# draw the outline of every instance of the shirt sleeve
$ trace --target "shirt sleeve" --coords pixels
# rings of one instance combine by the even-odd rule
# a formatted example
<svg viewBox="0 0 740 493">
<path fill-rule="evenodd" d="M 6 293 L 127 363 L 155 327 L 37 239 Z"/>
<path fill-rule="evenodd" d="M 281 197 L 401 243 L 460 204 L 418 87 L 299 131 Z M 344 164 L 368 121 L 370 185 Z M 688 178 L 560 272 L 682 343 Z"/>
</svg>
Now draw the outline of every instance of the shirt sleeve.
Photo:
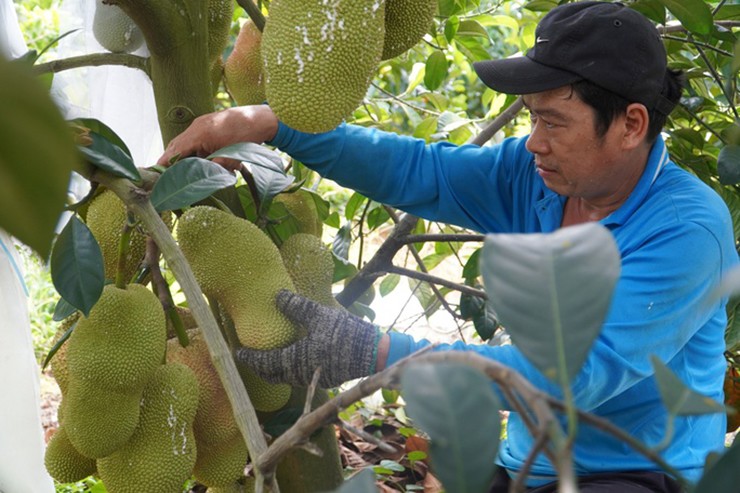
<svg viewBox="0 0 740 493">
<path fill-rule="evenodd" d="M 664 229 L 647 239 L 643 246 L 622 258 L 622 274 L 615 288 L 611 307 L 602 331 L 595 341 L 583 367 L 571 383 L 576 406 L 589 412 L 654 374 L 649 355 L 653 354 L 668 365 L 696 391 L 707 394 L 716 392 L 713 367 L 717 364 L 715 355 L 722 354 L 725 319 L 723 304 L 719 299 L 711 303 L 712 293 L 720 279 L 721 254 L 717 239 L 703 226 L 691 223 Z M 434 351 L 454 350 L 473 351 L 507 365 L 520 373 L 538 388 L 558 398 L 562 397 L 561 390 L 535 368 L 515 346 L 493 346 L 457 343 L 436 345 Z M 388 365 L 430 344 L 427 340 L 416 341 L 404 334 L 391 333 Z M 702 381 L 702 374 L 707 374 L 707 381 Z"/>
<path fill-rule="evenodd" d="M 499 145 L 487 147 L 472 145 L 457 146 L 446 142 L 427 144 L 424 140 L 357 126 L 344 124 L 332 131 L 321 134 L 306 134 L 292 129 L 281 123 L 276 136 L 270 143 L 324 176 L 381 203 L 393 206 L 423 218 L 454 224 L 482 232 L 508 232 L 512 230 L 512 217 L 516 217 L 515 210 L 524 208 L 525 196 L 514 197 L 518 185 L 516 176 L 523 166 L 516 167 L 532 159 L 525 150 L 523 139 L 508 139 Z"/>
</svg>

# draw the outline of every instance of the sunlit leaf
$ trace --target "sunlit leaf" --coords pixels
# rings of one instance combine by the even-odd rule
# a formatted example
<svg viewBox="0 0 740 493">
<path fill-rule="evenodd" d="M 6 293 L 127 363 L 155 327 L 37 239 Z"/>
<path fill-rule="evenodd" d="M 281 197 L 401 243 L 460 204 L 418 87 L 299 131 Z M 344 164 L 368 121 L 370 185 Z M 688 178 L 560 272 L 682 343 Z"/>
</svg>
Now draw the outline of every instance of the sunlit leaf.
<svg viewBox="0 0 740 493">
<path fill-rule="evenodd" d="M 141 176 L 131 157 L 119 147 L 101 135 L 91 131 L 89 135 L 93 142 L 88 146 L 78 146 L 78 148 L 89 163 L 113 175 L 129 179 L 135 182 L 141 181 Z"/>
<path fill-rule="evenodd" d="M 655 355 L 651 355 L 651 360 L 655 373 L 655 377 L 662 400 L 670 415 L 677 416 L 692 415 L 714 413 L 724 413 L 725 409 L 724 405 L 708 397 L 702 395 L 690 389 L 662 362 Z"/>
<path fill-rule="evenodd" d="M 157 212 L 180 209 L 193 204 L 209 196 L 218 190 L 236 184 L 236 177 L 231 173 L 219 165 L 210 161 L 195 157 L 190 157 L 179 161 L 174 165 L 168 168 L 158 179 L 152 191 L 150 199 Z"/>
<path fill-rule="evenodd" d="M 206 159 L 212 159 L 218 157 L 222 157 L 236 159 L 245 162 L 270 170 L 284 174 L 284 167 L 281 158 L 276 152 L 255 143 L 244 142 L 231 145 L 223 148 L 209 155 Z"/>
<path fill-rule="evenodd" d="M 609 231 L 596 222 L 564 228 L 550 234 L 499 234 L 487 236 L 481 257 L 481 269 L 490 306 L 503 326 L 509 330 L 513 342 L 542 373 L 552 380 L 571 379 L 577 374 L 586 358 L 593 342 L 599 333 L 611 301 L 612 292 L 620 273 L 620 258 L 614 239 Z"/>
<path fill-rule="evenodd" d="M 68 302 L 87 315 L 101 295 L 105 281 L 102 253 L 96 240 L 86 225 L 73 215 L 61 232 L 54 245 L 51 256 L 51 273 L 52 281 L 58 293 Z"/>
<path fill-rule="evenodd" d="M 70 130 L 46 91 L 37 80 L 28 73 L 26 67 L 0 60 L 0 227 L 36 251 L 43 259 L 48 257 L 57 222 L 65 204 L 66 194 L 71 171 L 80 167 L 81 160 L 74 143 Z"/>
<path fill-rule="evenodd" d="M 442 482 L 446 490 L 451 492 L 482 493 L 487 492 L 496 467 L 494 461 L 498 449 L 500 430 L 499 403 L 488 379 L 483 374 L 467 365 L 445 363 L 441 364 L 410 364 L 403 372 L 401 378 L 402 393 L 407 404 L 407 412 L 417 425 L 428 434 L 431 440 L 430 449 L 433 470 Z"/>
<path fill-rule="evenodd" d="M 709 34 L 712 30 L 713 22 L 712 12 L 710 6 L 703 0 L 659 0 L 681 23 L 685 28 L 694 33 L 705 35 Z"/>
<path fill-rule="evenodd" d="M 447 76 L 448 70 L 448 63 L 445 54 L 440 51 L 434 51 L 427 60 L 425 68 L 424 83 L 427 88 L 432 91 L 440 87 L 440 86 Z"/>
<path fill-rule="evenodd" d="M 380 297 L 384 297 L 392 292 L 397 286 L 400 280 L 400 276 L 397 274 L 389 274 L 384 277 L 380 283 L 379 288 Z"/>
</svg>

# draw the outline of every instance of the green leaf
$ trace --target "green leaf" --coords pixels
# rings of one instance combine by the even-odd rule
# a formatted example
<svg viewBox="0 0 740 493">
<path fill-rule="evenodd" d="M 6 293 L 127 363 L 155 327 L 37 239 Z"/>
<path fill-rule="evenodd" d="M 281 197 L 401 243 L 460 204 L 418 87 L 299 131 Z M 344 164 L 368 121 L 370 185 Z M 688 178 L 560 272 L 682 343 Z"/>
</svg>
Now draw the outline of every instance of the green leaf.
<svg viewBox="0 0 740 493">
<path fill-rule="evenodd" d="M 690 389 L 655 355 L 651 355 L 651 360 L 655 373 L 655 377 L 662 400 L 667 409 L 669 414 L 673 416 L 679 416 L 716 413 L 724 413 L 725 409 L 724 405 L 708 397 L 702 395 Z"/>
<path fill-rule="evenodd" d="M 48 364 L 61 347 L 68 339 L 77 325 L 78 321 L 75 321 L 69 328 L 56 342 L 52 347 L 42 363 L 42 371 L 46 368 Z"/>
<path fill-rule="evenodd" d="M 456 35 L 459 36 L 475 36 L 484 38 L 489 39 L 488 33 L 484 27 L 478 22 L 474 20 L 463 20 L 459 25 Z"/>
<path fill-rule="evenodd" d="M 703 0 L 659 0 L 681 23 L 685 28 L 694 33 L 702 35 L 707 35 L 712 31 L 713 25 L 713 21 L 712 12 L 708 4 Z"/>
<path fill-rule="evenodd" d="M 666 10 L 659 0 L 638 0 L 637 2 L 630 4 L 630 7 L 639 12 L 654 22 L 660 24 L 665 24 L 666 20 Z"/>
<path fill-rule="evenodd" d="M 736 298 L 730 301 L 727 306 L 728 320 L 725 332 L 725 346 L 728 351 L 733 351 L 740 346 L 740 298 Z"/>
<path fill-rule="evenodd" d="M 43 258 L 48 258 L 58 219 L 64 207 L 70 172 L 81 164 L 70 130 L 44 88 L 22 65 L 6 62 L 3 58 L 0 62 L 0 138 L 0 227 L 33 249 Z"/>
<path fill-rule="evenodd" d="M 89 163 L 108 172 L 113 175 L 129 179 L 135 182 L 141 182 L 141 176 L 130 155 L 126 154 L 121 148 L 114 144 L 104 137 L 92 131 L 88 134 L 92 140 L 92 144 L 88 146 L 77 146 Z"/>
<path fill-rule="evenodd" d="M 551 234 L 499 234 L 487 236 L 481 257 L 481 269 L 491 309 L 510 333 L 513 342 L 544 375 L 561 383 L 577 374 L 586 358 L 593 342 L 601 330 L 603 322 L 610 305 L 613 288 L 620 274 L 620 257 L 613 238 L 607 229 L 596 222 L 561 229 Z"/>
<path fill-rule="evenodd" d="M 479 264 L 480 260 L 481 248 L 477 248 L 471 255 L 463 268 L 462 274 L 467 284 L 471 285 L 475 284 L 475 280 L 480 276 L 480 271 Z"/>
<path fill-rule="evenodd" d="M 740 482 L 740 454 L 740 443 L 736 440 L 731 447 L 724 452 L 718 461 L 711 466 L 705 472 L 695 488 L 694 493 L 735 493 Z"/>
<path fill-rule="evenodd" d="M 446 39 L 448 43 L 453 40 L 457 31 L 459 27 L 460 23 L 459 17 L 453 16 L 446 20 L 444 27 L 444 34 Z"/>
<path fill-rule="evenodd" d="M 122 139 L 109 127 L 99 120 L 91 118 L 77 118 L 69 121 L 69 122 L 89 129 L 101 136 L 120 148 L 130 157 L 132 154 Z"/>
<path fill-rule="evenodd" d="M 438 122 L 438 118 L 435 116 L 431 116 L 426 118 L 419 123 L 414 129 L 413 136 L 419 138 L 423 139 L 428 142 L 429 142 L 432 136 L 437 130 Z"/>
<path fill-rule="evenodd" d="M 287 176 L 282 169 L 278 171 L 274 169 L 257 165 L 252 167 L 251 171 L 262 207 L 260 213 L 265 213 L 264 206 L 269 204 L 273 197 L 291 185 L 295 179 L 293 176 Z"/>
<path fill-rule="evenodd" d="M 400 275 L 396 274 L 389 274 L 384 277 L 379 286 L 379 292 L 382 298 L 384 297 L 392 292 L 397 286 L 400 280 Z"/>
<path fill-rule="evenodd" d="M 434 470 L 448 492 L 482 493 L 488 491 L 496 466 L 494 462 L 498 448 L 500 432 L 499 402 L 491 386 L 491 382 L 480 372 L 466 365 L 445 363 L 433 364 L 410 364 L 401 374 L 401 386 L 408 413 L 419 427 L 429 435 L 431 441 L 429 450 Z"/>
<path fill-rule="evenodd" d="M 180 209 L 193 204 L 209 196 L 218 190 L 234 185 L 237 177 L 219 165 L 210 161 L 195 157 L 190 157 L 179 161 L 174 165 L 168 168 L 159 178 L 153 188 L 150 199 L 155 209 L 159 212 Z"/>
<path fill-rule="evenodd" d="M 76 216 L 72 216 L 66 226 L 61 232 L 54 245 L 51 256 L 51 273 L 52 281 L 58 293 L 71 304 L 81 311 L 86 316 L 100 297 L 105 283 L 102 253 L 96 240 L 86 225 Z"/>
<path fill-rule="evenodd" d="M 732 185 L 740 182 L 740 145 L 725 145 L 720 151 L 717 160 L 717 170 L 719 177 L 721 183 L 725 185 Z"/>
<path fill-rule="evenodd" d="M 343 485 L 334 492 L 336 493 L 377 493 L 377 489 L 375 485 L 373 470 L 369 468 L 363 470 L 355 475 L 347 481 L 345 481 Z"/>
<path fill-rule="evenodd" d="M 55 307 L 52 318 L 53 321 L 58 322 L 63 320 L 74 313 L 77 309 L 63 298 L 60 297 Z"/>
<path fill-rule="evenodd" d="M 212 159 L 218 157 L 223 157 L 240 160 L 266 169 L 285 174 L 283 164 L 279 155 L 275 152 L 255 143 L 244 142 L 231 145 L 223 148 L 209 155 L 206 159 Z"/>
<path fill-rule="evenodd" d="M 365 203 L 368 199 L 362 195 L 356 192 L 354 192 L 347 202 L 345 206 L 345 219 L 352 220 L 355 216 L 361 205 Z"/>
<path fill-rule="evenodd" d="M 447 76 L 448 68 L 448 63 L 445 54 L 440 51 L 434 51 L 427 60 L 425 67 L 424 83 L 427 88 L 432 91 L 440 87 L 440 86 Z"/>
<path fill-rule="evenodd" d="M 524 5 L 524 9 L 525 8 L 529 10 L 534 11 L 546 12 L 555 8 L 559 3 L 555 0 L 533 0 Z"/>
</svg>

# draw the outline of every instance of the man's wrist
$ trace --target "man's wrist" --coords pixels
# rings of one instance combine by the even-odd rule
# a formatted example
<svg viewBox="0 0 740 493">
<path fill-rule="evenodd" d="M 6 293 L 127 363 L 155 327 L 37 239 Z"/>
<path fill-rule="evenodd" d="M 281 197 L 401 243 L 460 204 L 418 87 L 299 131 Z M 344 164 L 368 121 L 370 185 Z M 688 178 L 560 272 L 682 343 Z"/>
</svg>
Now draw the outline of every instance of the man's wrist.
<svg viewBox="0 0 740 493">
<path fill-rule="evenodd" d="M 377 345 L 377 352 L 375 366 L 375 372 L 379 372 L 385 369 L 388 357 L 390 344 L 390 339 L 389 335 L 385 332 L 380 338 Z"/>
</svg>

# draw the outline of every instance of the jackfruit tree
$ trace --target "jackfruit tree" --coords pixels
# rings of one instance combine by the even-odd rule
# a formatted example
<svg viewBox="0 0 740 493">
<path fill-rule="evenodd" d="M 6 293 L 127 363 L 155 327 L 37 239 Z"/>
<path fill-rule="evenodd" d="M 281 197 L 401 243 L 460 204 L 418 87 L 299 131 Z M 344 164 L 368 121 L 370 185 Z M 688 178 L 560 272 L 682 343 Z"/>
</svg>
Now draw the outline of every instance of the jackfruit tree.
<svg viewBox="0 0 740 493">
<path fill-rule="evenodd" d="M 257 348 L 279 347 L 302 336 L 270 303 L 276 290 L 287 287 L 317 301 L 373 319 L 372 299 L 394 292 L 404 277 L 427 318 L 440 310 L 450 315 L 459 330 L 484 340 L 501 332 L 496 318 L 487 310 L 479 265 L 481 235 L 419 220 L 347 191 L 335 192 L 305 167 L 263 147 L 244 145 L 221 154 L 247 163 L 235 178 L 208 160 L 186 157 L 165 171 L 135 167 L 123 141 L 103 123 L 80 118 L 72 126 L 82 173 L 97 189 L 70 208 L 74 217 L 57 237 L 50 261 L 60 295 L 57 318 L 63 319 L 50 362 L 63 394 L 58 430 L 46 452 L 47 469 L 60 481 L 74 481 L 95 473 L 110 491 L 174 491 L 190 476 L 211 491 L 260 491 L 275 478 L 282 491 L 328 491 L 340 487 L 343 477 L 333 426 L 320 426 L 337 420 L 326 390 L 270 385 L 234 364 L 230 354 L 241 345 Z M 487 91 L 472 73 L 471 62 L 494 56 L 507 56 L 530 45 L 535 22 L 556 2 L 472 2 L 405 0 L 272 1 L 266 4 L 227 0 L 98 0 L 93 35 L 108 52 L 88 58 L 35 64 L 36 73 L 73 69 L 81 64 L 117 63 L 145 71 L 151 79 L 163 142 L 169 142 L 198 116 L 224 106 L 268 102 L 283 121 L 307 133 L 329 130 L 344 120 L 412 135 L 427 140 L 477 144 L 517 133 L 523 125 L 518 99 Z M 737 187 L 732 180 L 739 131 L 732 117 L 737 107 L 721 80 L 699 75 L 707 62 L 715 73 L 738 73 L 729 56 L 735 36 L 735 10 L 714 2 L 694 0 L 677 9 L 673 2 L 639 2 L 635 5 L 657 22 L 676 16 L 675 30 L 664 33 L 672 64 L 697 68 L 689 95 L 670 122 L 670 150 L 675 160 L 696 172 L 722 194 L 736 215 L 739 207 Z M 314 428 L 272 434 L 269 447 L 262 434 L 304 405 L 309 396 L 312 411 L 298 421 Z M 466 445 L 466 458 L 479 453 L 499 430 L 492 427 L 463 438 L 447 430 L 447 443 Z M 41 99 L 22 84 L 3 84 L 14 68 L 0 71 L 0 97 L 8 86 L 35 104 Z M 728 328 L 728 352 L 738 352 L 740 325 Z M 50 142 L 63 133 L 58 121 L 46 117 Z M 443 454 L 432 458 L 441 472 L 452 458 Z M 455 276 L 433 270 L 452 260 Z M 132 53 L 143 40 L 149 52 L 147 59 Z M 172 210 L 177 226 L 166 225 L 160 214 Z M 694 56 L 707 44 L 713 45 L 712 57 Z M 483 129 L 479 116 L 502 116 Z M 403 267 L 393 263 L 399 250 L 407 251 Z M 371 378 L 364 389 L 379 389 L 383 382 Z M 456 403 L 454 388 L 442 396 Z M 479 418 L 480 411 L 470 410 L 467 419 Z M 14 225 L 0 213 L 1 226 Z M 701 46 L 688 38 L 703 35 Z M 5 161 L 26 159 L 22 152 Z M 726 31 L 711 31 L 712 21 Z M 710 127 L 706 141 L 697 135 Z M 407 402 L 418 402 L 409 389 Z M 244 478 L 247 462 L 253 473 Z"/>
</svg>

